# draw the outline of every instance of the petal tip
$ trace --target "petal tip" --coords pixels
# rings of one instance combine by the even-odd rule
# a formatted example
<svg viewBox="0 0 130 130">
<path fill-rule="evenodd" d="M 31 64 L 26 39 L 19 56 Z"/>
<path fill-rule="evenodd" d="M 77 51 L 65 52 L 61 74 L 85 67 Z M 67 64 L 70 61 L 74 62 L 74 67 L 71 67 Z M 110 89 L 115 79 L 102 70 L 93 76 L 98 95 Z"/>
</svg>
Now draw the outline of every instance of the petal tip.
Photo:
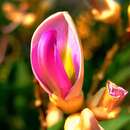
<svg viewBox="0 0 130 130">
<path fill-rule="evenodd" d="M 124 98 L 128 93 L 129 92 L 120 86 L 118 86 L 110 81 L 107 81 L 107 85 L 108 89 L 110 95 L 116 98 Z"/>
</svg>

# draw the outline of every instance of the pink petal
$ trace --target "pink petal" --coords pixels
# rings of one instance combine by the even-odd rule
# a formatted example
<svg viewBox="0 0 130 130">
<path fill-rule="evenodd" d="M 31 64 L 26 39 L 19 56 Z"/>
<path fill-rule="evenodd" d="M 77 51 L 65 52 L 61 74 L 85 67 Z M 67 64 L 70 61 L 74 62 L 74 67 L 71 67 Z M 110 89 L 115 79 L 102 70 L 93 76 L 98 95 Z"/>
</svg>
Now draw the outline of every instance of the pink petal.
<svg viewBox="0 0 130 130">
<path fill-rule="evenodd" d="M 32 40 L 32 44 L 38 44 L 38 40 L 39 41 L 42 34 L 48 30 L 55 30 L 57 33 L 57 48 L 59 49 L 60 53 L 62 52 L 65 47 L 65 45 L 67 42 L 67 38 L 68 24 L 64 17 L 63 13 L 59 12 L 61 13 L 57 13 L 49 17 L 39 25 L 39 26 L 36 30 L 33 36 Z"/>
<path fill-rule="evenodd" d="M 116 98 L 120 98 L 121 99 L 125 97 L 127 95 L 128 91 L 127 91 L 121 87 L 116 85 L 116 84 L 113 83 L 109 81 L 107 82 L 108 86 L 108 90 L 110 95 Z"/>
<path fill-rule="evenodd" d="M 38 63 L 40 68 L 43 81 L 50 89 L 53 92 L 60 93 L 60 96 L 65 97 L 68 92 L 70 89 L 72 85 L 67 76 L 62 63 L 60 57 L 56 48 L 56 31 L 48 31 L 42 35 L 38 45 L 37 52 L 38 59 Z"/>
<path fill-rule="evenodd" d="M 74 34 L 71 28 L 69 26 L 68 31 L 68 39 L 69 47 L 71 48 L 72 52 L 72 57 L 75 69 L 76 75 L 76 79 L 78 77 L 80 65 L 80 52 L 81 54 L 80 49 L 78 44 L 80 43 L 77 43 L 78 41 L 77 42 Z"/>
<path fill-rule="evenodd" d="M 39 63 L 38 65 L 37 52 L 37 47 L 38 45 L 37 44 L 32 48 L 31 53 L 31 60 L 32 70 L 35 77 L 39 83 L 42 88 L 43 88 L 50 96 L 51 92 L 47 86 L 48 85 L 45 85 L 42 74 L 40 68 Z"/>
<path fill-rule="evenodd" d="M 83 81 L 84 75 L 84 65 L 83 54 L 82 49 L 80 45 L 80 41 L 77 33 L 76 28 L 74 25 L 73 21 L 69 14 L 66 12 L 65 11 L 64 16 L 65 18 L 68 23 L 69 23 L 68 28 L 68 42 L 67 42 L 69 45 L 72 51 L 72 56 L 75 69 L 76 75 L 76 80 L 67 97 L 65 98 L 69 99 L 73 97 L 78 96 L 81 94 Z"/>
</svg>

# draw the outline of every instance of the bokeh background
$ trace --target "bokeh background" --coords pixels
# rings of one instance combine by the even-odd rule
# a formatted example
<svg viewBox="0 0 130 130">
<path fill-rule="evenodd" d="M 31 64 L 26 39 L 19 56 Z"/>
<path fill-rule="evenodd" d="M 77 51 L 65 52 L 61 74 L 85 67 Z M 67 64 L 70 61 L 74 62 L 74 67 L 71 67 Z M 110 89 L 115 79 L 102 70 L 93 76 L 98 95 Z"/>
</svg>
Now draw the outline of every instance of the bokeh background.
<svg viewBox="0 0 130 130">
<path fill-rule="evenodd" d="M 90 13 L 90 11 L 93 7 L 88 0 L 0 0 L 0 130 L 40 130 L 40 126 L 38 112 L 34 105 L 34 90 L 35 86 L 33 83 L 33 75 L 31 69 L 29 55 L 30 57 L 30 43 L 33 33 L 38 25 L 47 17 L 51 14 L 55 12 L 64 10 L 68 11 L 74 20 L 81 40 L 84 53 L 85 61 L 85 73 L 83 90 L 86 97 L 94 81 L 99 80 L 98 87 L 99 88 L 105 85 L 106 80 L 110 80 L 130 91 L 130 36 L 128 32 L 126 34 L 126 30 L 130 24 L 130 18 L 127 13 L 127 9 L 130 2 L 129 0 L 117 0 L 121 7 L 121 11 L 119 21 L 113 24 L 108 24 L 101 21 L 96 21 Z M 122 104 L 122 111 L 120 115 L 115 119 L 107 121 L 102 121 L 101 124 L 106 130 L 130 130 L 130 93 Z M 57 126 L 52 128 L 54 130 L 63 130 L 63 122 L 60 122 Z M 94 78 L 100 71 L 104 73 L 100 76 L 101 78 Z M 110 63 L 106 62 L 110 59 L 105 57 L 111 55 Z M 112 51 L 111 47 L 116 49 Z M 111 49 L 112 55 L 110 52 Z"/>
</svg>

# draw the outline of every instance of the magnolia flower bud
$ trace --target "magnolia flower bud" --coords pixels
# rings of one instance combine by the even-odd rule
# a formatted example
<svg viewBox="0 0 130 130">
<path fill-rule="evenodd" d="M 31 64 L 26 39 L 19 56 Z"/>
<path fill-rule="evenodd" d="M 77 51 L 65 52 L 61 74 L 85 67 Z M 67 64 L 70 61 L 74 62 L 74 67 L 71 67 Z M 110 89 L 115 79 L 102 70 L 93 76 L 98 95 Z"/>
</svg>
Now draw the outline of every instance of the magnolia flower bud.
<svg viewBox="0 0 130 130">
<path fill-rule="evenodd" d="M 81 113 L 71 115 L 66 119 L 64 127 L 64 130 L 103 130 L 103 129 L 98 123 L 95 117 L 94 118 L 94 114 L 88 109 L 86 108 L 82 111 L 81 112 Z"/>
<path fill-rule="evenodd" d="M 107 87 L 101 88 L 92 98 L 91 96 L 87 102 L 88 107 L 94 112 L 95 116 L 99 119 L 109 119 L 114 118 L 118 115 L 120 111 L 120 107 L 119 106 L 120 104 L 123 100 L 127 94 L 128 92 L 124 89 L 122 87 L 118 86 L 110 81 L 107 81 L 106 86 Z"/>
<path fill-rule="evenodd" d="M 80 109 L 82 105 L 83 99 L 82 88 L 84 71 L 83 58 L 82 49 L 81 51 L 80 43 L 75 27 L 72 20 L 70 16 L 67 12 L 59 12 L 54 14 L 45 20 L 41 24 L 36 30 L 33 36 L 31 43 L 31 55 L 30 53 L 31 60 L 31 64 L 34 75 L 37 80 L 42 88 L 48 93 L 51 101 L 56 105 L 66 112 L 74 112 Z M 66 107 L 69 106 L 69 109 Z"/>
</svg>

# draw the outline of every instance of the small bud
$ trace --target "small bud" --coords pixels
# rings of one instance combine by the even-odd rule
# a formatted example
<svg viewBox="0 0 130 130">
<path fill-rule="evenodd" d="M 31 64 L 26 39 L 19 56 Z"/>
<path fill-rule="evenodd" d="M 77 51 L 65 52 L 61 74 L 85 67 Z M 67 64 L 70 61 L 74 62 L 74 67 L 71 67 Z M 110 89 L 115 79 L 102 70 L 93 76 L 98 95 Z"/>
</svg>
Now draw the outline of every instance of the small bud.
<svg viewBox="0 0 130 130">
<path fill-rule="evenodd" d="M 124 89 L 122 87 L 118 86 L 110 81 L 107 81 L 106 85 L 107 86 L 102 88 L 92 97 L 90 97 L 87 103 L 88 107 L 94 112 L 95 116 L 99 119 L 109 119 L 114 118 L 118 115 L 120 111 L 120 107 L 119 106 L 120 104 L 123 100 L 127 94 L 128 92 Z"/>
<path fill-rule="evenodd" d="M 103 129 L 98 123 L 98 122 L 94 116 L 94 115 L 89 109 L 85 108 L 82 112 L 81 110 L 81 113 L 71 115 L 66 119 L 65 123 L 64 130 L 103 130 Z"/>
<path fill-rule="evenodd" d="M 55 106 L 51 104 L 50 103 L 47 111 L 46 121 L 47 127 L 48 128 L 53 126 L 63 119 L 63 115 L 62 111 Z"/>
<path fill-rule="evenodd" d="M 79 114 L 75 114 L 71 115 L 66 119 L 64 127 L 64 130 L 81 130 L 80 118 L 80 114 L 78 113 Z"/>
</svg>

